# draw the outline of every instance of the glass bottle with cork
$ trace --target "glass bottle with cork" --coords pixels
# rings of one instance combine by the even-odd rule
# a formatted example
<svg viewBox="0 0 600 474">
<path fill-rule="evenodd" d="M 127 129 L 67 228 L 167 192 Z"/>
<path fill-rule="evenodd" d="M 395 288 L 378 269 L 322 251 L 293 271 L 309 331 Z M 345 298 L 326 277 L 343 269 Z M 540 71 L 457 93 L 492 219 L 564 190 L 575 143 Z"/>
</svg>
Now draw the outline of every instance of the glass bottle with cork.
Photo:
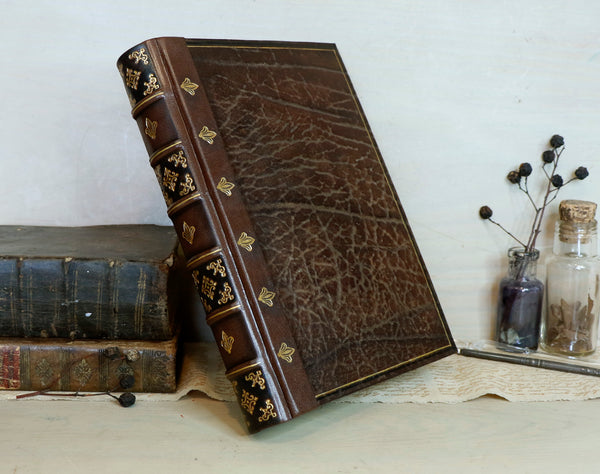
<svg viewBox="0 0 600 474">
<path fill-rule="evenodd" d="M 547 279 L 546 284 L 547 306 L 542 328 L 541 348 L 547 352 L 573 357 L 585 356 L 594 352 L 597 346 L 598 318 L 600 307 L 598 300 L 600 281 L 600 263 L 597 246 L 597 223 L 595 215 L 597 205 L 593 202 L 576 200 L 561 201 L 559 208 L 559 219 L 556 224 L 553 253 L 547 264 Z"/>
</svg>

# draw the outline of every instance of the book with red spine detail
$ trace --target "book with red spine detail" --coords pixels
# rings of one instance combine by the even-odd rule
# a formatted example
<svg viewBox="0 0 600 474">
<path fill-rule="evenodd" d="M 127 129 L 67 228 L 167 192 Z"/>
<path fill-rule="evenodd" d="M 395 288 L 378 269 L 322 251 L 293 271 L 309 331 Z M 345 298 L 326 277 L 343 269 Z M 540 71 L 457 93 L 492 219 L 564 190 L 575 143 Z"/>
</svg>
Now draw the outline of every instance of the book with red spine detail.
<svg viewBox="0 0 600 474">
<path fill-rule="evenodd" d="M 177 377 L 177 336 L 167 341 L 101 340 L 74 340 L 55 338 L 0 338 L 0 390 L 76 392 L 121 392 L 125 391 L 166 393 L 175 392 Z M 129 381 L 124 385 L 123 380 Z"/>
</svg>

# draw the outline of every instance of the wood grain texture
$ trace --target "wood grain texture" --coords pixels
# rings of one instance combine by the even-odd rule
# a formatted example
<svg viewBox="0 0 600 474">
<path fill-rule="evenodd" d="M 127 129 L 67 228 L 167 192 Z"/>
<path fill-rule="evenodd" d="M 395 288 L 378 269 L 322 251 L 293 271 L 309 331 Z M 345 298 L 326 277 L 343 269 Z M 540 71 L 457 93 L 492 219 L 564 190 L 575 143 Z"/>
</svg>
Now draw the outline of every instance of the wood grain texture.
<svg viewBox="0 0 600 474">
<path fill-rule="evenodd" d="M 215 401 L 196 395 L 178 402 L 139 402 L 133 407 L 124 410 L 115 403 L 78 403 L 74 401 L 10 401 L 0 403 L 0 414 L 4 427 L 0 435 L 0 443 L 3 447 L 3 469 L 7 472 L 107 472 L 194 472 L 243 472 L 278 473 L 285 472 L 426 473 L 437 472 L 460 473 L 504 473 L 517 462 L 522 472 L 568 472 L 587 469 L 596 463 L 596 435 L 600 417 L 600 401 L 577 402 L 511 403 L 493 398 L 485 398 L 462 404 L 357 404 L 331 403 L 288 424 L 277 426 L 251 437 L 245 435 L 241 420 L 231 416 L 237 412 L 233 404 Z M 31 439 L 35 439 L 35 449 L 31 449 Z"/>
</svg>

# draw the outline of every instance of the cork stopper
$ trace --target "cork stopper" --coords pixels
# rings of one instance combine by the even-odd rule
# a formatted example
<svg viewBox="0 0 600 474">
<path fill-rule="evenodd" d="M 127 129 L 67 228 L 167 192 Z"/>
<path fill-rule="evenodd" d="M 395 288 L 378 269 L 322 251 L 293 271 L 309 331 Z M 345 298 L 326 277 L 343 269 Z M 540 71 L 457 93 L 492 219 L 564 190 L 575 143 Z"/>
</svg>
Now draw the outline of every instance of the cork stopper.
<svg viewBox="0 0 600 474">
<path fill-rule="evenodd" d="M 597 206 L 594 202 L 578 200 L 565 200 L 560 203 L 559 208 L 560 223 L 559 232 L 559 237 L 561 241 L 569 243 L 585 243 L 589 242 L 591 235 L 596 229 L 596 225 L 595 214 Z"/>
<path fill-rule="evenodd" d="M 590 201 L 574 200 L 563 200 L 559 206 L 559 214 L 561 221 L 564 221 L 576 223 L 589 223 L 594 220 L 597 206 L 596 203 Z"/>
</svg>

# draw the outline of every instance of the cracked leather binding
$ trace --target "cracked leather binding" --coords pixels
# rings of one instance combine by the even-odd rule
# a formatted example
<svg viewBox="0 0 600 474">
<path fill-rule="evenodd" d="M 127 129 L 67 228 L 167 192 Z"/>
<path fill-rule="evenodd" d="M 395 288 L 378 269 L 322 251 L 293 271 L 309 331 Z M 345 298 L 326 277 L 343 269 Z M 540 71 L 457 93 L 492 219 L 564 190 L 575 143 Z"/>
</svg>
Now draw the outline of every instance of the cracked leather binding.
<svg viewBox="0 0 600 474">
<path fill-rule="evenodd" d="M 176 391 L 176 363 L 177 337 L 164 341 L 116 340 L 76 340 L 53 338 L 0 338 L 0 389 L 23 390 L 90 392 L 123 391 L 168 393 Z M 125 376 L 129 376 L 129 384 L 123 385 L 121 381 Z"/>
<path fill-rule="evenodd" d="M 121 55 L 118 66 L 145 144 L 205 310 L 250 432 L 289 420 L 332 399 L 455 352 L 453 340 L 401 206 L 335 45 L 327 44 L 157 38 L 146 41 Z"/>
<path fill-rule="evenodd" d="M 177 331 L 176 313 L 180 290 L 190 277 L 182 270 L 177 257 L 178 238 L 171 226 L 137 225 L 107 225 L 82 227 L 0 226 L 0 337 L 87 339 L 170 340 Z"/>
</svg>

